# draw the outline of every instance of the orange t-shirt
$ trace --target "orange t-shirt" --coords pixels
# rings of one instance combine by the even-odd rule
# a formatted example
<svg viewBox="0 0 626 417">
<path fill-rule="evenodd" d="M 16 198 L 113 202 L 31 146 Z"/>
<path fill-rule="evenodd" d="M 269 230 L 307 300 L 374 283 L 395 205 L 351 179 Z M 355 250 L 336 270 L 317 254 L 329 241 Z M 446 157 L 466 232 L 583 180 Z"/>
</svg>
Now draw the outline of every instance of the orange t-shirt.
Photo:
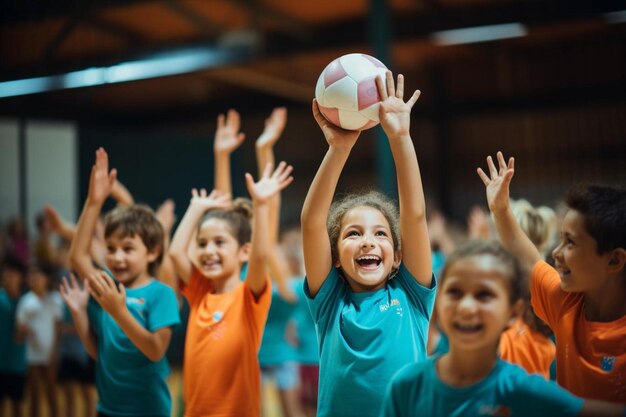
<svg viewBox="0 0 626 417">
<path fill-rule="evenodd" d="M 512 327 L 504 331 L 501 337 L 499 347 L 500 357 L 504 360 L 518 365 L 525 369 L 528 373 L 534 373 L 542 375 L 548 380 L 550 376 L 550 366 L 555 357 L 556 348 L 553 342 L 543 334 L 532 329 L 520 318 L 515 323 Z"/>
<path fill-rule="evenodd" d="M 189 302 L 190 313 L 185 344 L 183 377 L 185 412 L 186 417 L 225 416 L 247 416 L 254 417 L 260 415 L 260 370 L 258 360 L 258 353 L 265 324 L 271 301 L 271 283 L 267 277 L 265 290 L 256 300 L 247 283 L 243 282 L 228 294 L 212 294 L 210 281 L 203 277 L 195 269 L 187 286 L 182 285 L 182 292 Z"/>
<path fill-rule="evenodd" d="M 626 403 L 626 315 L 612 322 L 593 322 L 586 320 L 583 293 L 564 292 L 560 287 L 560 277 L 557 271 L 542 260 L 535 265 L 532 272 L 530 288 L 531 292 L 531 304 L 536 315 L 546 322 L 555 333 L 557 353 L 557 382 L 576 395 L 584 398 Z"/>
</svg>

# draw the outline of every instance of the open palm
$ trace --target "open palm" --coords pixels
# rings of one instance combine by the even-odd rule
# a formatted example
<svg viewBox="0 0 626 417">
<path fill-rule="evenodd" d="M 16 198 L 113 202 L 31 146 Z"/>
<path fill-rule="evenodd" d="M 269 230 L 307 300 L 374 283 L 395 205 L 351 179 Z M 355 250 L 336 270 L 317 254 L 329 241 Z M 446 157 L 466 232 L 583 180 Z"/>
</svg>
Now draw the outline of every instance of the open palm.
<svg viewBox="0 0 626 417">
<path fill-rule="evenodd" d="M 214 138 L 214 152 L 219 153 L 224 152 L 230 154 L 242 144 L 245 137 L 245 135 L 240 132 L 240 116 L 238 112 L 232 109 L 227 112 L 226 118 L 223 114 L 218 115 L 217 128 Z"/>
<path fill-rule="evenodd" d="M 265 121 L 265 126 L 263 131 L 256 142 L 256 146 L 259 147 L 273 146 L 277 141 L 281 135 L 286 125 L 287 119 L 287 109 L 284 107 L 274 108 L 269 117 Z"/>
<path fill-rule="evenodd" d="M 361 132 L 357 130 L 356 131 L 341 129 L 330 122 L 324 117 L 319 109 L 319 105 L 314 98 L 312 105 L 312 109 L 314 117 L 321 129 L 329 145 L 338 148 L 350 149 L 353 147 Z"/>
<path fill-rule="evenodd" d="M 282 160 L 272 174 L 271 169 L 271 164 L 268 163 L 260 180 L 255 183 L 252 177 L 248 172 L 246 175 L 246 184 L 253 201 L 261 203 L 267 202 L 268 200 L 287 186 L 293 181 L 293 177 L 290 175 L 293 170 L 292 166 L 288 165 Z"/>
<path fill-rule="evenodd" d="M 89 296 L 89 284 L 87 280 L 85 280 L 82 287 L 78 283 L 74 275 L 75 274 L 70 274 L 70 278 L 68 281 L 67 277 L 63 277 L 63 280 L 60 286 L 60 293 L 68 308 L 72 311 L 84 311 L 87 307 Z"/>
<path fill-rule="evenodd" d="M 386 85 L 383 81 L 381 77 L 377 77 L 376 82 L 378 90 L 382 100 L 380 104 L 379 113 L 380 124 L 388 137 L 392 138 L 409 135 L 411 109 L 419 97 L 420 93 L 417 89 L 406 103 L 403 101 L 404 91 L 404 78 L 402 74 L 398 75 L 397 80 L 397 87 L 394 83 L 392 72 L 387 71 L 385 75 L 386 79 Z"/>
<path fill-rule="evenodd" d="M 498 152 L 497 156 L 499 168 L 496 167 L 491 156 L 487 157 L 488 170 L 490 175 L 487 175 L 480 167 L 476 171 L 486 187 L 486 196 L 489 207 L 492 212 L 497 212 L 509 206 L 509 186 L 514 173 L 514 158 L 510 157 L 507 164 L 502 152 Z"/>
</svg>

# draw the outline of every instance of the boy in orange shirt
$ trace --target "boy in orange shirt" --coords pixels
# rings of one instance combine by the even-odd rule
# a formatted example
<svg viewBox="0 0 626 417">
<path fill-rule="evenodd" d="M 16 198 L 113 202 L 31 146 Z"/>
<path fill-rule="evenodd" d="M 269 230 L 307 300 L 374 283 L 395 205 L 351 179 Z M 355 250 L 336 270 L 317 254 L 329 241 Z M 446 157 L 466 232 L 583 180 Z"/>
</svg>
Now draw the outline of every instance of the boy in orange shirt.
<svg viewBox="0 0 626 417">
<path fill-rule="evenodd" d="M 544 262 L 539 252 L 522 230 L 512 214 L 509 199 L 509 186 L 514 173 L 514 161 L 511 157 L 507 162 L 499 151 L 497 155 L 499 168 L 496 167 L 491 157 L 487 158 L 489 176 L 479 167 L 477 171 L 486 187 L 487 200 L 503 245 L 522 262 L 533 269 L 530 278 L 531 304 L 536 314 L 548 324 L 555 333 L 557 345 L 557 382 L 573 393 L 584 398 L 626 403 L 626 202 L 626 190 L 600 186 L 590 186 L 570 192 L 566 200 L 569 209 L 563 221 L 560 244 L 553 252 L 555 268 Z"/>
</svg>

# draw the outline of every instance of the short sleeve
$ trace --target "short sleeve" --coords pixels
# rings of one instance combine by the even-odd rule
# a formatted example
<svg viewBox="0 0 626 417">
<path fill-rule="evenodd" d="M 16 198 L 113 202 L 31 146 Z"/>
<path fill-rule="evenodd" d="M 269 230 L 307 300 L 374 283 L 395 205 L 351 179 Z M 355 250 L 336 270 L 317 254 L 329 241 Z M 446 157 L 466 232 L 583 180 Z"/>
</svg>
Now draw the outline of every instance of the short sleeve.
<svg viewBox="0 0 626 417">
<path fill-rule="evenodd" d="M 538 261 L 532 269 L 530 282 L 531 304 L 536 315 L 544 321 L 553 329 L 555 324 L 558 322 L 560 315 L 560 309 L 563 303 L 566 293 L 561 290 L 560 285 L 560 278 L 557 271 L 544 261 Z"/>
<path fill-rule="evenodd" d="M 554 382 L 546 379 L 538 375 L 529 375 L 520 370 L 519 374 L 512 378 L 511 381 L 515 386 L 511 388 L 513 392 L 510 399 L 515 402 L 512 405 L 515 410 L 521 410 L 525 411 L 521 415 L 569 416 L 573 417 L 578 416 L 584 403 L 584 400 L 574 395 Z"/>
<path fill-rule="evenodd" d="M 346 284 L 343 282 L 343 278 L 339 275 L 337 268 L 332 267 L 329 274 L 317 293 L 314 297 L 311 296 L 306 277 L 303 286 L 304 284 L 304 291 L 311 314 L 315 323 L 323 327 L 322 324 L 329 320 L 327 319 L 337 306 L 337 299 L 344 296 L 346 290 L 345 288 Z M 324 335 L 325 329 L 320 328 L 320 333 Z"/>
<path fill-rule="evenodd" d="M 187 284 L 181 281 L 179 283 L 180 290 L 191 306 L 196 306 L 201 301 L 205 294 L 209 293 L 211 290 L 211 285 L 209 280 L 203 277 L 199 271 L 194 267 L 192 267 L 192 273 Z"/>
<path fill-rule="evenodd" d="M 437 282 L 435 276 L 432 277 L 431 287 L 429 288 L 422 285 L 414 278 L 402 263 L 400 266 L 398 273 L 391 282 L 396 279 L 398 285 L 403 288 L 411 302 L 419 312 L 423 316 L 430 320 L 434 305 L 436 294 Z"/>
<path fill-rule="evenodd" d="M 16 308 L 16 319 L 17 323 L 22 324 L 27 324 L 28 318 L 37 308 L 36 304 L 34 299 L 27 294 L 20 299 Z"/>
<path fill-rule="evenodd" d="M 266 276 L 266 285 L 264 290 L 257 298 L 254 294 L 246 281 L 243 282 L 242 287 L 248 312 L 251 314 L 250 323 L 254 323 L 259 345 L 260 343 L 262 334 L 264 329 L 272 298 L 272 293 L 271 280 Z"/>
<path fill-rule="evenodd" d="M 169 287 L 160 283 L 156 283 L 155 290 L 151 296 L 148 314 L 147 329 L 152 332 L 164 327 L 174 326 L 180 324 L 180 318 L 177 299 L 173 290 Z"/>
</svg>

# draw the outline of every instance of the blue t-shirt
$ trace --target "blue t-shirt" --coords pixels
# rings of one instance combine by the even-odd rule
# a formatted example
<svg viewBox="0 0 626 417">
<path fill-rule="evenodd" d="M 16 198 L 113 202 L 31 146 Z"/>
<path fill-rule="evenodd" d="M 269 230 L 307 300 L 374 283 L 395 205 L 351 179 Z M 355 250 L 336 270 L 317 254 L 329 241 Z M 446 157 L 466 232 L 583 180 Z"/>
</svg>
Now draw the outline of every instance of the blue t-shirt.
<svg viewBox="0 0 626 417">
<path fill-rule="evenodd" d="M 438 377 L 435 365 L 439 357 L 431 357 L 425 362 L 406 366 L 394 376 L 387 392 L 381 417 L 414 416 L 418 414 L 431 417 L 466 417 L 497 416 L 506 417 L 527 416 L 540 417 L 577 416 L 581 410 L 584 400 L 576 397 L 555 383 L 537 375 L 530 375 L 517 365 L 498 359 L 496 365 L 489 375 L 482 380 L 470 386 L 459 388 L 452 387 L 442 382 Z"/>
<path fill-rule="evenodd" d="M 15 338 L 16 309 L 19 298 L 11 298 L 8 294 L 5 289 L 0 289 L 0 372 L 3 373 L 25 375 L 27 370 L 26 353 L 26 343 L 16 343 Z"/>
<path fill-rule="evenodd" d="M 169 374 L 169 365 L 164 356 L 159 362 L 152 362 L 135 346 L 109 314 L 104 311 L 95 300 L 89 299 L 88 310 L 90 323 L 97 337 L 98 358 L 96 362 L 96 385 L 99 397 L 97 408 L 99 412 L 114 416 L 170 416 L 171 408 L 171 400 L 166 378 Z M 148 284 L 140 288 L 126 289 L 126 305 L 133 316 L 143 327 L 152 332 L 161 328 L 178 325 L 180 320 L 176 295 L 170 287 L 156 280 L 151 280 Z"/>
<path fill-rule="evenodd" d="M 378 415 L 388 383 L 395 372 L 406 365 L 425 359 L 428 328 L 435 298 L 436 281 L 433 276 L 432 288 L 427 288 L 419 284 L 402 264 L 398 273 L 383 289 L 373 292 L 354 293 L 334 266 L 315 297 L 311 299 L 306 280 L 305 285 L 310 309 L 317 327 L 320 349 L 320 371 L 318 417 L 333 416 L 351 416 L 358 417 Z"/>
<path fill-rule="evenodd" d="M 289 344 L 285 336 L 287 323 L 295 309 L 297 305 L 286 300 L 281 297 L 277 289 L 274 285 L 272 288 L 272 298 L 258 356 L 260 365 L 263 366 L 273 366 L 282 364 L 286 362 L 295 360 L 295 347 Z"/>
<path fill-rule="evenodd" d="M 307 297 L 305 293 L 303 285 L 304 279 L 292 280 L 296 284 L 294 291 L 298 298 L 298 305 L 292 316 L 294 322 L 297 329 L 297 334 L 299 342 L 296 351 L 297 357 L 297 361 L 302 364 L 309 365 L 315 365 L 319 364 L 319 344 L 314 321 L 307 303 Z"/>
</svg>

